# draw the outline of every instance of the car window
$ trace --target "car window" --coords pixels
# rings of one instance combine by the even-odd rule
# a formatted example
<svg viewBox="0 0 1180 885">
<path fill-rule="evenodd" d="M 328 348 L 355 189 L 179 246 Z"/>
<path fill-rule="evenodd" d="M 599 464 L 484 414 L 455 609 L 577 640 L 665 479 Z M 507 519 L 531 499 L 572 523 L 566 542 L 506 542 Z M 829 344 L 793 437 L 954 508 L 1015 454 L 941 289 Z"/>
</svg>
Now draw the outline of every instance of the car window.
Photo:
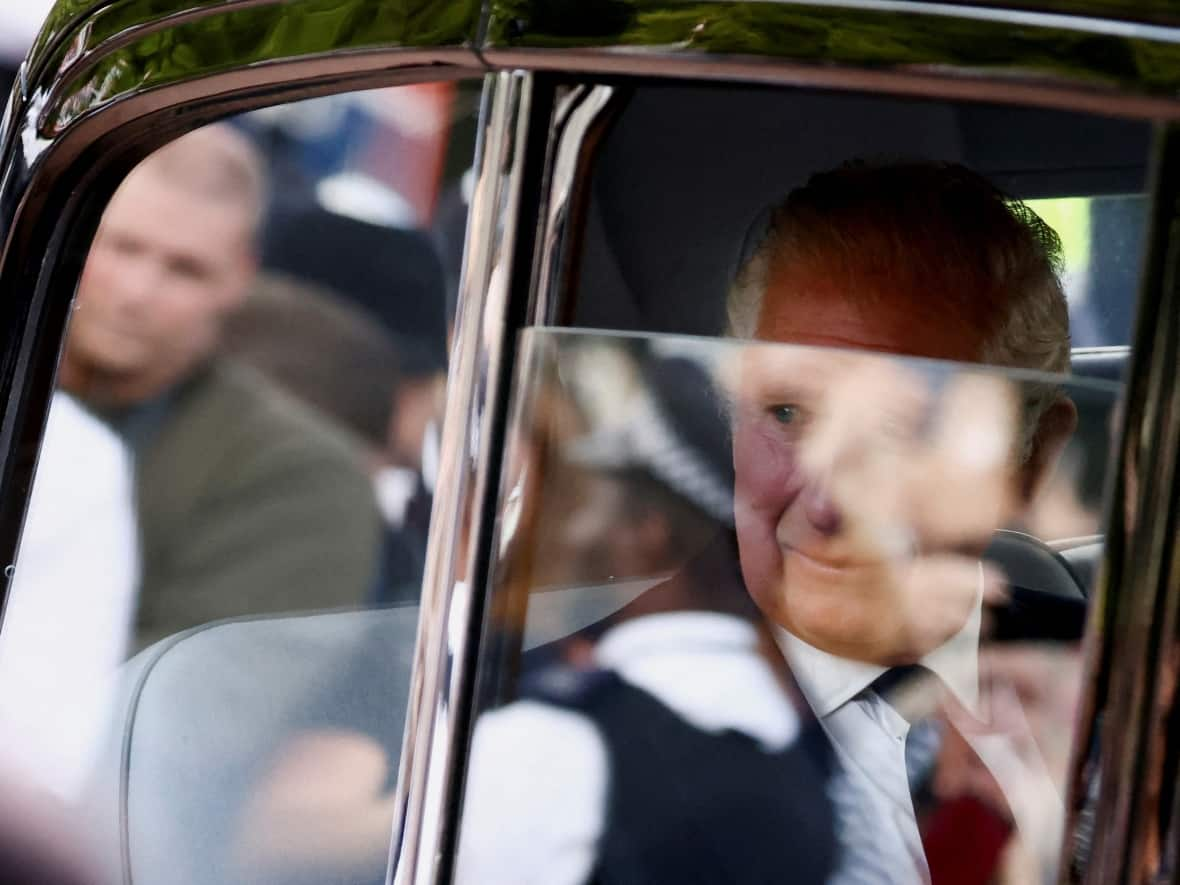
<svg viewBox="0 0 1180 885">
<path fill-rule="evenodd" d="M 1065 780 L 1080 685 L 1080 644 L 1098 543 L 1056 550 L 1037 537 L 1070 535 L 1078 521 L 1098 523 L 1100 505 L 1084 503 L 1082 464 L 1108 450 L 1120 388 L 1114 383 L 826 347 L 537 328 L 525 334 L 506 459 L 489 630 L 507 657 L 484 660 L 506 687 L 476 722 L 455 875 L 458 882 L 587 882 L 592 875 L 641 881 L 856 881 L 954 881 L 968 872 L 1005 881 L 1051 880 L 1058 857 Z M 1064 414 L 1052 464 L 1040 459 L 1046 431 Z"/>
<path fill-rule="evenodd" d="M 388 798 L 402 735 L 446 385 L 448 348 L 470 194 L 479 83 L 410 85 L 316 99 L 237 116 L 186 135 L 153 153 L 124 180 L 103 216 L 80 279 L 0 645 L 0 726 L 5 736 L 2 764 L 88 813 L 116 877 L 145 882 L 287 881 L 314 868 L 325 877 L 383 881 L 393 807 Z M 342 763 L 374 799 L 342 816 L 333 799 L 342 769 L 319 766 L 337 733 L 351 734 Z M 340 846 L 360 827 L 373 839 L 362 859 Z"/>
<path fill-rule="evenodd" d="M 978 872 L 981 881 L 1052 881 L 1061 850 L 1064 784 L 1081 688 L 1081 642 L 1103 547 L 1122 376 L 1138 290 L 1150 125 L 1057 111 L 851 93 L 658 84 L 615 89 L 581 155 L 586 173 L 575 188 L 555 276 L 539 282 L 553 327 L 532 328 L 521 343 L 504 472 L 480 684 L 488 690 L 472 733 L 454 881 L 951 881 Z"/>
</svg>

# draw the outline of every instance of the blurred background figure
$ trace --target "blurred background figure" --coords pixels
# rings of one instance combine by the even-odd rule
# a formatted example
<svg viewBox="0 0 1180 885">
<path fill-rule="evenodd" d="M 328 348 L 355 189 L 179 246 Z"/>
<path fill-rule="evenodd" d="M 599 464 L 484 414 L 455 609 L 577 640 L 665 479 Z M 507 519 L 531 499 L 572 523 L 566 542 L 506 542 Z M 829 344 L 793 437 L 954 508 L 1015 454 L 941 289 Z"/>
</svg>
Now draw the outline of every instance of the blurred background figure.
<svg viewBox="0 0 1180 885">
<path fill-rule="evenodd" d="M 363 450 L 366 464 L 375 465 L 383 462 L 387 431 L 400 381 L 400 357 L 395 342 L 375 322 L 372 315 L 329 290 L 300 278 L 273 272 L 262 272 L 240 309 L 228 317 L 220 347 L 221 354 L 248 365 L 343 428 Z"/>
<path fill-rule="evenodd" d="M 629 354 L 617 348 L 590 344 L 578 350 L 573 361 L 582 370 L 569 373 L 570 396 L 589 431 L 569 440 L 543 468 L 545 475 L 562 475 L 563 481 L 550 483 L 541 509 L 548 515 L 537 529 L 548 534 L 542 545 L 564 552 L 541 567 L 563 571 L 538 575 L 538 585 L 569 586 L 665 577 L 702 549 L 722 527 L 732 527 L 732 458 L 719 404 L 708 397 L 713 380 L 690 356 Z"/>
<path fill-rule="evenodd" d="M 395 603 L 415 600 L 419 593 L 436 470 L 450 328 L 453 321 L 471 180 L 463 147 L 473 136 L 478 93 L 455 84 L 427 84 L 325 98 L 256 112 L 235 121 L 269 157 L 275 184 L 261 242 L 262 280 L 280 278 L 315 296 L 302 301 L 330 301 L 333 314 L 342 306 L 371 328 L 355 339 L 361 352 L 374 356 L 372 347 L 379 336 L 397 376 L 378 381 L 354 361 L 347 364 L 356 373 L 336 378 L 334 398 L 348 385 L 360 386 L 371 398 L 370 420 L 383 409 L 386 417 L 381 441 L 369 427 L 362 433 L 371 447 L 369 465 L 384 529 L 379 573 L 373 585 L 372 602 Z M 251 329 L 241 337 L 239 355 L 259 346 L 275 350 L 291 347 L 280 329 L 242 317 Z M 286 390 L 322 409 L 322 399 L 272 374 Z M 317 335 L 336 335 L 307 325 L 301 341 L 311 346 Z M 329 369 L 329 359 L 304 352 L 287 362 L 301 358 Z M 379 404 L 378 387 L 391 397 Z M 343 416 L 329 407 L 327 414 L 337 421 Z M 344 419 L 347 430 L 359 429 Z M 339 348 L 325 340 L 328 351 Z"/>
<path fill-rule="evenodd" d="M 397 378 L 387 391 L 386 415 L 372 475 L 385 527 L 380 573 L 375 585 L 376 602 L 416 600 L 420 587 L 439 443 L 439 422 L 445 390 L 447 340 L 452 316 L 444 269 L 429 232 L 394 225 L 415 222 L 421 210 L 382 218 L 367 202 L 352 198 L 353 185 L 349 190 L 330 199 L 331 210 L 320 200 L 298 204 L 289 198 L 273 211 L 262 258 L 271 272 L 312 283 L 337 302 L 346 304 L 369 323 L 370 335 L 381 335 L 394 355 Z M 355 376 L 339 378 L 339 386 L 368 383 Z M 362 176 L 349 172 L 345 180 L 355 183 Z M 282 346 L 286 346 L 275 332 L 267 332 Z"/>
<path fill-rule="evenodd" d="M 30 790 L 23 781 L 11 778 L 8 771 L 0 767 L 0 843 L 0 885 L 106 885 L 106 880 L 95 871 L 95 865 L 83 849 L 77 836 L 80 820 L 43 795 Z"/>
<path fill-rule="evenodd" d="M 356 443 L 370 476 L 384 526 L 381 557 L 372 585 L 372 602 L 415 601 L 420 587 L 437 455 L 437 420 L 445 391 L 445 370 L 440 358 L 410 339 L 395 335 L 366 308 L 326 287 L 271 270 L 260 275 L 249 298 L 227 321 L 220 352 L 255 369 L 285 391 L 329 419 Z"/>
<path fill-rule="evenodd" d="M 379 532 L 373 491 L 355 446 L 336 429 L 255 373 L 217 355 L 225 322 L 243 303 L 255 282 L 257 228 L 264 207 L 265 177 L 262 161 L 247 139 L 223 124 L 194 132 L 157 151 L 128 177 L 108 206 L 84 270 L 64 350 L 59 382 L 110 421 L 136 455 L 137 516 L 142 541 L 143 571 L 135 638 L 138 647 L 187 628 L 225 617 L 360 603 L 368 597 L 376 572 Z"/>
<path fill-rule="evenodd" d="M 132 465 L 129 452 L 113 432 L 70 397 L 59 392 L 52 401 L 15 569 L 11 573 L 0 641 L 0 857 L 0 884 L 77 885 L 102 881 L 88 852 L 93 821 L 82 812 L 85 790 L 99 760 L 99 750 L 115 703 L 117 670 L 128 648 L 139 566 L 134 513 Z"/>
<path fill-rule="evenodd" d="M 95 749 L 107 725 L 116 669 L 126 655 L 139 572 L 130 454 L 115 434 L 66 394 L 56 394 L 51 407 L 18 558 L 0 632 L 0 770 L 18 772 L 28 788 L 50 793 L 63 802 L 76 800 L 90 774 Z"/>
</svg>

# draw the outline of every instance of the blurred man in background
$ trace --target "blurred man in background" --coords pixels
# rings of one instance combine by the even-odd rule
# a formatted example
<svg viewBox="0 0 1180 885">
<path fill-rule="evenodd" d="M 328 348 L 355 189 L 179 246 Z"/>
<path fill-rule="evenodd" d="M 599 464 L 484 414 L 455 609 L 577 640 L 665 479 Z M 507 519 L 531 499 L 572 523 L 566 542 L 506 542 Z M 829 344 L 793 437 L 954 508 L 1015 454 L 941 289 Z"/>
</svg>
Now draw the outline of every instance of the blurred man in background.
<svg viewBox="0 0 1180 885">
<path fill-rule="evenodd" d="M 166 635 L 219 618 L 357 603 L 367 598 L 375 575 L 379 528 L 371 484 L 352 444 L 321 420 L 250 371 L 215 356 L 226 320 L 241 304 L 255 279 L 257 230 L 264 203 L 265 179 L 261 161 L 248 141 L 226 126 L 213 126 L 190 134 L 154 153 L 128 177 L 107 208 L 83 274 L 61 365 L 60 384 L 107 418 L 131 446 L 136 458 L 137 510 L 144 558 L 136 641 L 140 647 Z"/>
</svg>

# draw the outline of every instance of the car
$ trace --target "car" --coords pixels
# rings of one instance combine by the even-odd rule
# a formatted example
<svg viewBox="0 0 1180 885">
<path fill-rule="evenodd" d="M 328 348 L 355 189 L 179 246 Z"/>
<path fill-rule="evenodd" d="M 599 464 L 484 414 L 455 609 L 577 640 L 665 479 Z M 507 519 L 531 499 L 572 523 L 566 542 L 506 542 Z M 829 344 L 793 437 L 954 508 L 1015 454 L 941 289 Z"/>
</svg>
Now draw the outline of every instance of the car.
<svg viewBox="0 0 1180 885">
<path fill-rule="evenodd" d="M 922 434 L 932 434 L 960 381 L 975 392 L 951 425 L 965 434 L 995 395 L 1021 397 L 1039 380 L 1068 389 L 1081 417 L 1076 454 L 1065 454 L 1063 510 L 990 539 L 1009 583 L 1032 591 L 1038 629 L 1015 621 L 1013 639 L 1077 651 L 1073 664 L 1038 657 L 1035 686 L 1072 738 L 1055 749 L 1065 776 L 1058 811 L 1000 814 L 1009 830 L 1030 819 L 1053 819 L 1036 852 L 1035 875 L 1080 882 L 1142 881 L 1176 874 L 1176 700 L 1180 427 L 1180 295 L 1174 282 L 1180 181 L 1180 18 L 1168 3 L 839 1 L 807 3 L 467 0 L 451 3 L 59 0 L 16 77 L 0 140 L 0 555 L 11 595 L 0 631 L 0 679 L 14 634 L 22 531 L 76 293 L 105 209 L 135 166 L 181 135 L 226 118 L 378 88 L 439 88 L 480 99 L 434 150 L 456 187 L 471 166 L 461 272 L 437 271 L 458 291 L 420 593 L 325 613 L 338 599 L 221 612 L 150 637 L 119 673 L 104 742 L 95 737 L 84 808 L 104 871 L 120 881 L 526 881 L 525 873 L 465 866 L 466 848 L 535 827 L 522 805 L 478 794 L 499 757 L 479 752 L 481 727 L 528 698 L 529 674 L 548 674 L 580 693 L 602 624 L 682 565 L 704 530 L 663 559 L 620 559 L 618 474 L 635 468 L 666 391 L 655 367 L 675 359 L 673 377 L 695 378 L 684 437 L 722 442 L 689 462 L 692 476 L 720 476 L 700 506 L 714 528 L 733 512 L 733 469 L 718 401 L 746 349 L 723 335 L 727 289 L 766 233 L 763 210 L 813 176 L 849 160 L 896 156 L 963 165 L 1042 214 L 1060 235 L 1075 344 L 1070 378 L 1044 379 L 1011 366 L 992 374 L 960 362 L 874 362 L 867 375 L 883 383 L 901 368 L 930 384 Z M 337 235 L 321 264 L 378 268 L 393 233 L 367 241 L 359 228 Z M 283 783 L 353 783 L 356 803 L 290 809 Z M 440 205 L 436 188 L 409 223 L 385 202 L 378 229 L 421 234 Z M 643 498 L 665 517 L 687 494 L 658 469 Z M 327 238 L 290 207 L 298 258 Z M 34 668 L 53 668 L 72 654 L 68 643 L 41 640 Z M 438 350 L 448 335 L 440 312 L 411 333 Z M 543 851 L 522 866 L 540 881 L 560 881 Z M 557 751 L 542 728 L 525 772 Z M 958 822 L 958 851 L 984 830 Z M 977 487 L 953 513 L 984 506 Z M 870 413 L 860 386 L 856 419 Z"/>
</svg>

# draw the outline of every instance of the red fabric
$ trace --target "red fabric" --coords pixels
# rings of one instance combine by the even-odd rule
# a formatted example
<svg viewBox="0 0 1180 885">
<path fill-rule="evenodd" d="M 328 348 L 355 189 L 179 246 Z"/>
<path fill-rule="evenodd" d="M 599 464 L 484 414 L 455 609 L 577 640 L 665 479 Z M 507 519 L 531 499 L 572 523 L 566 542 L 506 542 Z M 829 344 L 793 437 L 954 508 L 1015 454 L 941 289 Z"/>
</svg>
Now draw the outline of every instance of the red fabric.
<svg viewBox="0 0 1180 885">
<path fill-rule="evenodd" d="M 940 803 L 923 822 L 923 840 L 933 885 L 987 885 L 997 872 L 1002 853 L 1012 831 L 1011 824 L 982 802 L 971 796 L 963 796 Z"/>
</svg>

